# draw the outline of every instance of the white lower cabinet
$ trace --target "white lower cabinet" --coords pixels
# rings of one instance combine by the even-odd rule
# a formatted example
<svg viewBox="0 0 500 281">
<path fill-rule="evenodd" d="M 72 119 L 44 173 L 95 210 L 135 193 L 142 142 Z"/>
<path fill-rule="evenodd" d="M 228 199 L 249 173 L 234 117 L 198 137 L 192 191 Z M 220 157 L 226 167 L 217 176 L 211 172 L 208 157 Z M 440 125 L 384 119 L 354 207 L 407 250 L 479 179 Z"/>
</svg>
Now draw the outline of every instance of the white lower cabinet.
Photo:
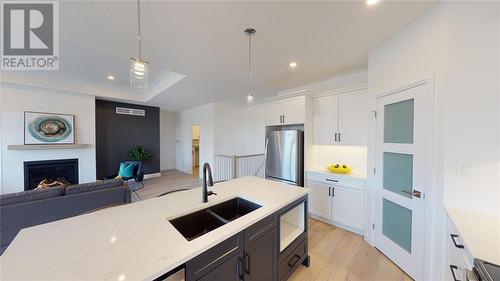
<svg viewBox="0 0 500 281">
<path fill-rule="evenodd" d="M 340 177 L 314 173 L 309 172 L 306 187 L 310 188 L 309 195 L 309 212 L 312 217 L 335 225 L 359 234 L 364 234 L 364 181 L 356 179 L 349 179 L 345 177 Z"/>
<path fill-rule="evenodd" d="M 343 187 L 334 185 L 332 188 L 332 220 L 335 224 L 346 227 L 350 230 L 363 233 L 364 194 L 364 190 Z"/>
<path fill-rule="evenodd" d="M 307 183 L 307 187 L 310 188 L 309 197 L 309 209 L 310 213 L 316 217 L 324 220 L 331 221 L 332 217 L 332 207 L 331 190 L 331 186 L 318 182 L 310 181 Z"/>
<path fill-rule="evenodd" d="M 448 219 L 448 228 L 447 235 L 446 239 L 447 243 L 448 262 L 446 266 L 446 277 L 448 281 L 458 281 L 456 280 L 464 281 L 466 280 L 465 276 L 467 270 L 472 270 L 473 258 L 471 254 L 462 239 L 460 234 L 455 226 L 451 220 L 452 219 Z"/>
</svg>

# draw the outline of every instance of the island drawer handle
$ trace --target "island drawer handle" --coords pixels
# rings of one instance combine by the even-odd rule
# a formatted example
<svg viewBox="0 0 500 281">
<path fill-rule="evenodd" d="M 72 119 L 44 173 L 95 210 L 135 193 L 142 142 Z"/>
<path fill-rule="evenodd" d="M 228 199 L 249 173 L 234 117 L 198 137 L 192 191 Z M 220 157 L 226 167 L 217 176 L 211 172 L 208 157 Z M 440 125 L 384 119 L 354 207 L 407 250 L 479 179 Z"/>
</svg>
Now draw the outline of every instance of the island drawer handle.
<svg viewBox="0 0 500 281">
<path fill-rule="evenodd" d="M 300 260 L 300 256 L 296 254 L 295 254 L 293 258 L 288 262 L 288 265 L 291 267 L 295 266 L 298 261 Z"/>
<path fill-rule="evenodd" d="M 240 280 L 244 280 L 243 268 L 244 266 L 244 261 L 243 257 L 239 257 L 238 260 L 238 276 Z"/>
<path fill-rule="evenodd" d="M 462 249 L 464 249 L 464 245 L 460 244 L 457 243 L 455 239 L 456 238 L 460 237 L 459 236 L 455 234 L 450 234 L 452 240 L 455 246 L 456 247 Z"/>
</svg>

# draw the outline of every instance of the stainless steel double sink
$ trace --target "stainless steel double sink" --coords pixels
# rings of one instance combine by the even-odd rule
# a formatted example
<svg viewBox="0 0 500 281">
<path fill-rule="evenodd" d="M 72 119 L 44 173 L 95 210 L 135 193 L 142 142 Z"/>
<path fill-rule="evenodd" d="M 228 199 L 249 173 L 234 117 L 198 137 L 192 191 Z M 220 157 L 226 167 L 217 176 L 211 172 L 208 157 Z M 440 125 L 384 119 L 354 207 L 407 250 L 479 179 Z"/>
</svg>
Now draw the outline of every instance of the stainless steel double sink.
<svg viewBox="0 0 500 281">
<path fill-rule="evenodd" d="M 230 222 L 239 218 L 261 207 L 262 206 L 242 198 L 238 197 L 222 202 L 207 208 L 170 220 L 168 221 L 189 241 L 195 239 Z"/>
</svg>

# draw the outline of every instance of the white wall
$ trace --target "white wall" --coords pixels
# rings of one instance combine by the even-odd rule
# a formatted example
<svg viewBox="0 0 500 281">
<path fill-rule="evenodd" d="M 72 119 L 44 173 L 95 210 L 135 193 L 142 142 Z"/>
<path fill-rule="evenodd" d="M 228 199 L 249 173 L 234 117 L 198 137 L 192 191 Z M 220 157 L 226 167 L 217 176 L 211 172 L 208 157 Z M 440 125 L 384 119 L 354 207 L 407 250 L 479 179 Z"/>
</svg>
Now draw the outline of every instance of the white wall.
<svg viewBox="0 0 500 281">
<path fill-rule="evenodd" d="M 265 137 L 265 121 L 264 106 L 260 105 L 251 106 L 227 104 L 228 103 L 214 103 L 215 153 L 227 155 L 247 155 L 264 153 Z"/>
<path fill-rule="evenodd" d="M 263 153 L 264 149 L 264 137 L 265 133 L 264 112 L 262 106 L 253 106 L 251 107 L 226 103 L 217 102 L 182 111 L 177 114 L 176 129 L 175 156 L 175 165 L 176 169 L 188 173 L 192 173 L 192 157 L 191 149 L 192 125 L 200 125 L 200 163 L 208 162 L 213 167 L 214 154 L 237 155 L 243 155 Z"/>
<path fill-rule="evenodd" d="M 175 169 L 175 143 L 176 121 L 177 116 L 176 113 L 163 110 L 160 110 L 160 154 L 161 152 L 160 161 L 160 169 L 162 170 Z"/>
<path fill-rule="evenodd" d="M 462 208 L 478 210 L 482 212 L 498 212 L 500 195 L 500 177 L 499 100 L 500 59 L 499 2 L 463 2 L 455 1 L 439 3 L 406 28 L 388 40 L 370 53 L 368 70 L 369 90 L 374 105 L 376 95 L 429 76 L 434 76 L 435 108 L 435 143 L 434 150 L 435 158 L 433 162 L 436 178 L 427 198 L 431 213 L 426 213 L 426 280 L 443 280 L 445 215 L 442 202 Z M 372 120 L 370 143 L 368 149 L 368 171 L 374 168 L 374 136 L 375 124 Z M 369 173 L 367 186 L 369 199 L 373 197 L 374 175 Z M 467 172 L 457 174 L 457 167 L 462 164 L 470 165 Z M 373 233 L 368 233 L 369 239 Z"/>
<path fill-rule="evenodd" d="M 192 173 L 192 125 L 195 124 L 200 125 L 200 164 L 207 162 L 213 167 L 214 151 L 214 104 L 210 103 L 205 105 L 182 111 L 177 113 L 176 131 L 175 150 L 175 168 L 186 173 Z"/>
<path fill-rule="evenodd" d="M 81 183 L 96 180 L 95 151 L 95 100 L 93 96 L 76 94 L 65 92 L 59 92 L 29 87 L 16 86 L 8 84 L 1 84 L 0 101 L 1 159 L 1 193 L 10 193 L 24 190 L 24 180 L 23 161 L 30 161 L 73 158 L 79 158 L 79 179 Z M 8 145 L 24 144 L 24 111 L 33 111 L 75 114 L 76 143 L 91 145 L 87 148 L 81 149 L 57 149 L 20 151 L 7 149 Z"/>
<path fill-rule="evenodd" d="M 500 214 L 500 75 L 500 1 L 473 3 L 461 2 L 448 5 L 448 26 L 445 89 L 437 110 L 443 110 L 442 122 L 443 144 L 444 199 L 447 205 L 484 212 L 494 212 Z"/>
</svg>

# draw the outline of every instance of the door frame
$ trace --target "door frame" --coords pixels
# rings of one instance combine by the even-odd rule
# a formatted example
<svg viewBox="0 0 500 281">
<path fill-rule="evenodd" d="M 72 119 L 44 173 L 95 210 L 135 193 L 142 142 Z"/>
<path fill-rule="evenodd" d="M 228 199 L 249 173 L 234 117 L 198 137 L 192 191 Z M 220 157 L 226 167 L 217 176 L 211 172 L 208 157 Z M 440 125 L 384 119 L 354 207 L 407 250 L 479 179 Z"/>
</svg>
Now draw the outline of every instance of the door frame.
<svg viewBox="0 0 500 281">
<path fill-rule="evenodd" d="M 440 195 L 436 187 L 436 174 L 435 170 L 437 159 L 435 153 L 436 149 L 435 114 L 436 109 L 435 107 L 436 81 L 434 73 L 430 73 L 400 84 L 392 89 L 384 91 L 377 91 L 372 100 L 373 111 L 376 112 L 377 106 L 377 99 L 404 91 L 413 88 L 424 85 L 426 86 L 426 99 L 425 104 L 428 109 L 425 122 L 426 126 L 424 142 L 426 149 L 423 156 L 429 163 L 424 169 L 426 176 L 424 181 L 426 188 L 424 202 L 424 223 L 425 227 L 423 240 L 423 253 L 424 257 L 423 270 L 423 275 L 425 280 L 429 280 L 434 279 L 436 275 L 435 270 L 441 271 L 442 263 L 442 257 L 435 257 L 434 253 L 441 250 L 441 238 L 434 236 L 442 226 L 437 225 L 443 220 L 435 215 L 441 213 L 435 209 L 443 208 Z M 373 149 L 373 154 L 371 167 L 374 169 L 371 173 L 370 181 L 373 188 L 370 194 L 371 199 L 369 201 L 371 206 L 367 207 L 371 212 L 370 216 L 373 227 L 370 227 L 370 235 L 369 239 L 376 248 L 379 244 L 374 228 L 382 225 L 375 226 L 376 217 L 379 213 L 377 201 L 378 196 L 377 194 L 375 169 L 377 166 L 377 120 L 374 114 L 371 141 Z"/>
<path fill-rule="evenodd" d="M 201 125 L 198 123 L 192 123 L 190 127 L 191 135 L 190 133 L 191 137 L 190 142 L 191 140 L 190 147 L 191 155 L 190 157 L 191 161 L 190 170 L 192 175 L 194 174 L 194 170 L 193 169 L 195 164 L 193 160 L 194 157 L 192 149 L 193 149 L 193 139 L 194 141 L 193 127 L 197 126 L 198 128 L 199 133 L 198 144 L 198 175 L 196 176 L 200 177 L 200 155 L 201 149 L 200 151 L 201 145 L 200 146 L 201 132 Z"/>
</svg>

